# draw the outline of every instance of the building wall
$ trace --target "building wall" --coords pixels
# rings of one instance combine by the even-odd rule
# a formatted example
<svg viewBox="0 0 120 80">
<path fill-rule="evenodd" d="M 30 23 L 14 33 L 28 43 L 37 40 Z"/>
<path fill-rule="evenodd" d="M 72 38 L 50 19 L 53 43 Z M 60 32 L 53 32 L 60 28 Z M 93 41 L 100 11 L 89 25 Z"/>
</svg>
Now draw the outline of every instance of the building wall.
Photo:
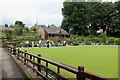
<svg viewBox="0 0 120 80">
<path fill-rule="evenodd" d="M 36 35 L 36 32 L 23 32 L 23 34 L 21 35 L 25 36 Z"/>
<path fill-rule="evenodd" d="M 44 29 L 40 28 L 37 30 L 37 34 L 42 36 L 40 37 L 44 39 L 45 39 L 45 33 Z"/>
<path fill-rule="evenodd" d="M 0 30 L 0 36 L 2 36 L 2 30 Z"/>
</svg>

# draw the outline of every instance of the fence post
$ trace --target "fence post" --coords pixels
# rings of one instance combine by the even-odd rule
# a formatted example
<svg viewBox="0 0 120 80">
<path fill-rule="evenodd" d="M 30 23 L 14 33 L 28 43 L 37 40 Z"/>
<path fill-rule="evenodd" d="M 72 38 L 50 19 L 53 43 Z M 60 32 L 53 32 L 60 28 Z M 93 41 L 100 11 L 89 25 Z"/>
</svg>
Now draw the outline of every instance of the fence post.
<svg viewBox="0 0 120 80">
<path fill-rule="evenodd" d="M 9 45 L 8 47 L 8 51 L 11 53 L 11 49 Z"/>
<path fill-rule="evenodd" d="M 38 71 L 42 72 L 41 71 L 41 66 L 37 65 L 37 67 Z M 40 65 L 41 63 L 41 62 L 40 58 L 36 58 L 39 59 L 37 61 Z M 39 57 L 41 57 L 41 54 L 38 54 Z M 37 76 L 39 76 L 39 74 L 37 72 Z"/>
<path fill-rule="evenodd" d="M 32 55 L 30 55 L 30 60 L 32 60 Z"/>
<path fill-rule="evenodd" d="M 25 57 L 26 59 L 26 53 L 27 51 L 25 49 L 24 58 L 25 56 L 24 61 L 25 62 L 24 64 L 25 66 L 26 61 Z"/>
<path fill-rule="evenodd" d="M 19 57 L 20 55 L 20 51 L 18 47 L 17 59 L 21 59 Z"/>
<path fill-rule="evenodd" d="M 13 47 L 13 55 L 16 55 L 16 49 L 17 48 Z"/>
<path fill-rule="evenodd" d="M 13 56 L 13 47 L 11 45 L 11 53 Z"/>
<path fill-rule="evenodd" d="M 60 67 L 58 65 L 57 69 L 57 73 L 60 74 Z M 58 80 L 60 80 L 59 76 L 58 75 Z"/>
<path fill-rule="evenodd" d="M 35 57 L 33 55 L 33 60 L 35 63 Z M 34 63 L 33 65 L 33 69 L 35 67 Z M 33 71 L 34 73 L 34 70 Z"/>
<path fill-rule="evenodd" d="M 12 55 L 12 47 L 10 47 L 10 52 Z"/>
<path fill-rule="evenodd" d="M 84 72 L 84 66 L 78 66 L 78 69 L 77 80 L 85 80 L 85 76 L 80 73 L 83 72 Z"/>
<path fill-rule="evenodd" d="M 48 75 L 48 69 L 46 69 L 46 78 Z M 46 62 L 46 67 L 48 67 L 48 62 Z"/>
</svg>

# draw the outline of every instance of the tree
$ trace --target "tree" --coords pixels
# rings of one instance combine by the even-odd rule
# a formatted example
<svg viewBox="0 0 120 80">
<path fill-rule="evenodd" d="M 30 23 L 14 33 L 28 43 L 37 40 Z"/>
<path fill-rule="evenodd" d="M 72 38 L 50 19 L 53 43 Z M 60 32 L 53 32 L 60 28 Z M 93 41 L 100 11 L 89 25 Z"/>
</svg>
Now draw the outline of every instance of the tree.
<svg viewBox="0 0 120 80">
<path fill-rule="evenodd" d="M 9 27 L 14 28 L 14 25 L 11 24 Z"/>
<path fill-rule="evenodd" d="M 107 2 L 102 2 L 104 3 L 100 3 L 94 4 L 97 6 L 94 6 L 92 10 L 93 14 L 90 18 L 90 21 L 92 22 L 90 22 L 92 26 L 93 29 L 98 30 L 101 28 L 102 30 L 103 28 L 103 33 L 106 33 L 107 29 L 109 29 L 109 27 L 112 21 L 111 18 L 113 17 L 114 9 L 114 4 L 110 2 L 109 3 Z"/>
<path fill-rule="evenodd" d="M 111 21 L 108 27 L 107 32 L 108 35 L 116 37 L 120 37 L 119 33 L 120 35 L 120 30 L 119 32 L 120 28 L 120 0 L 119 2 L 115 2 L 114 5 L 113 11 L 110 15 L 111 18 L 110 19 Z"/>
<path fill-rule="evenodd" d="M 17 21 L 16 20 L 15 25 L 18 25 L 22 27 L 23 29 L 25 27 L 25 23 L 24 25 L 22 21 Z"/>
<path fill-rule="evenodd" d="M 24 27 L 23 30 L 28 32 L 29 30 L 29 28 L 28 27 Z"/>
<path fill-rule="evenodd" d="M 72 34 L 81 35 L 88 33 L 87 26 L 88 25 L 87 20 L 87 15 L 84 14 L 87 13 L 86 9 L 87 7 L 85 3 L 84 2 L 80 3 L 74 2 L 75 3 L 68 2 L 64 2 L 64 8 L 62 9 L 62 13 L 64 17 L 64 18 L 62 22 L 62 28 L 64 28 L 64 29 Z"/>
<path fill-rule="evenodd" d="M 21 35 L 22 35 L 23 31 L 24 28 L 25 30 L 25 23 L 24 25 L 22 21 L 16 21 L 14 25 L 14 34 L 18 36 Z"/>
<path fill-rule="evenodd" d="M 14 34 L 17 36 L 22 35 L 23 31 L 23 29 L 20 25 L 16 24 L 15 26 L 14 24 Z"/>
<path fill-rule="evenodd" d="M 31 31 L 36 32 L 37 30 L 35 26 L 34 26 L 30 28 Z"/>
<path fill-rule="evenodd" d="M 119 25 L 120 21 L 119 20 L 120 16 L 120 12 L 119 14 L 120 8 L 120 2 L 115 3 L 109 2 L 101 2 L 103 3 L 99 2 L 64 2 L 63 6 L 65 7 L 62 9 L 63 19 L 62 24 L 62 28 L 64 28 L 64 29 L 72 34 L 83 35 L 89 34 L 92 35 L 96 35 L 97 30 L 102 29 L 103 29 L 103 33 L 107 33 L 108 36 L 111 29 L 111 31 L 114 31 L 119 30 L 120 24 Z"/>
<path fill-rule="evenodd" d="M 60 26 L 68 32 L 70 32 L 72 29 L 72 23 L 73 25 L 71 16 L 73 12 L 73 10 L 74 8 L 70 2 L 64 2 L 63 4 L 64 8 L 62 8 L 62 13 L 64 17 L 62 22 L 62 26 Z"/>
</svg>

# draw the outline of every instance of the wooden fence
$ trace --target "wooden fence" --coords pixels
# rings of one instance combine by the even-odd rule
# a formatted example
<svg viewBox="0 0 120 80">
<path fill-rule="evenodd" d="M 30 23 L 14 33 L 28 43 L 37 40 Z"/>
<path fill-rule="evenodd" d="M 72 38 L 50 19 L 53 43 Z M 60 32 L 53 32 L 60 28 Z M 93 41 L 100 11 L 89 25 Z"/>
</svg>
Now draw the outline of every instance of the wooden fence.
<svg viewBox="0 0 120 80">
<path fill-rule="evenodd" d="M 64 77 L 61 73 L 61 69 L 69 72 L 76 75 L 76 78 L 73 80 L 88 80 L 86 79 L 93 80 L 108 80 L 108 79 L 94 74 L 87 72 L 84 71 L 84 67 L 82 66 L 78 66 L 78 69 L 76 69 L 72 67 L 56 62 L 53 61 L 45 58 L 43 56 L 42 58 L 40 54 L 36 55 L 29 53 L 28 52 L 17 49 L 15 47 L 11 46 L 6 46 L 6 47 L 10 52 L 10 53 L 16 57 L 17 57 L 17 59 L 21 61 L 23 63 L 28 67 L 32 69 L 34 73 L 35 71 L 37 75 L 37 76 L 41 76 L 44 80 L 68 80 L 68 78 Z M 51 69 L 50 69 L 49 65 L 53 65 L 58 69 L 55 71 Z M 46 65 L 42 65 L 41 62 L 41 61 L 46 63 L 44 64 Z"/>
</svg>

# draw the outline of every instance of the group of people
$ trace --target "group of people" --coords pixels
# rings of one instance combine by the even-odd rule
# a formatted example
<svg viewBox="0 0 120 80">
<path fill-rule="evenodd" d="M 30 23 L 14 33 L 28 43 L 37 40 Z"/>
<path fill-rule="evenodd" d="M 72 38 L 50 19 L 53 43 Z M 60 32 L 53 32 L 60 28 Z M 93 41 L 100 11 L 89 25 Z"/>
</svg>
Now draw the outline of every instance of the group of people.
<svg viewBox="0 0 120 80">
<path fill-rule="evenodd" d="M 42 41 L 40 39 L 37 45 L 39 48 L 43 47 L 42 42 L 41 44 Z M 46 46 L 48 49 L 50 47 L 50 43 L 51 42 L 47 41 Z M 27 47 L 31 46 L 29 45 L 29 41 L 26 41 L 26 47 Z M 31 43 L 32 48 L 35 46 L 33 40 Z"/>
</svg>

